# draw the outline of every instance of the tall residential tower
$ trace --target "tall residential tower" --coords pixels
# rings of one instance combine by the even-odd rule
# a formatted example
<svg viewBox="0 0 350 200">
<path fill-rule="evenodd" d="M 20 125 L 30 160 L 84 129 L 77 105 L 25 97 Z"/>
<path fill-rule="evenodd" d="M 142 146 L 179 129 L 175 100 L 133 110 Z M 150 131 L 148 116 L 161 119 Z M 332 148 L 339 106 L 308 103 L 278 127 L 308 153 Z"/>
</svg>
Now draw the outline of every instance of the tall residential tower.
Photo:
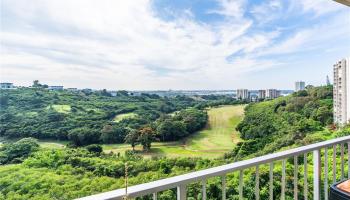
<svg viewBox="0 0 350 200">
<path fill-rule="evenodd" d="M 239 89 L 236 91 L 237 99 L 244 100 L 248 99 L 250 98 L 249 94 L 249 90 L 247 89 Z"/>
<path fill-rule="evenodd" d="M 296 83 L 295 81 L 295 90 L 296 92 L 300 91 L 305 90 L 305 82 L 301 81 L 297 81 Z"/>
<path fill-rule="evenodd" d="M 333 87 L 334 99 L 334 122 L 337 124 L 345 125 L 343 124 L 349 123 L 350 119 L 350 66 L 349 59 L 350 61 L 349 57 L 348 59 L 343 59 L 334 64 L 334 83 Z"/>
<path fill-rule="evenodd" d="M 267 89 L 266 92 L 266 98 L 269 99 L 273 99 L 277 98 L 281 96 L 281 91 L 280 91 L 276 89 Z"/>
</svg>

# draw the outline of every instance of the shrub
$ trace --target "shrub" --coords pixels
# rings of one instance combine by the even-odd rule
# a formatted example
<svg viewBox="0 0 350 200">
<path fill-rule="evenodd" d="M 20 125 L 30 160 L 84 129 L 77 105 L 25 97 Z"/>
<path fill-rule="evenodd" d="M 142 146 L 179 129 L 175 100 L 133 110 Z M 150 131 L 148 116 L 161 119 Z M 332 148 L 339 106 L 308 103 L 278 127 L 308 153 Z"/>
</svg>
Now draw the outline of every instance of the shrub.
<svg viewBox="0 0 350 200">
<path fill-rule="evenodd" d="M 103 152 L 103 149 L 101 145 L 94 144 L 90 144 L 92 145 L 89 145 L 85 147 L 88 151 L 92 153 L 96 153 L 99 154 Z"/>
<path fill-rule="evenodd" d="M 4 146 L 0 148 L 0 164 L 15 163 L 17 163 L 23 161 L 23 159 L 27 158 L 31 153 L 38 150 L 39 149 L 39 145 L 35 139 L 31 138 L 24 138 L 16 142 L 4 144 Z"/>
</svg>

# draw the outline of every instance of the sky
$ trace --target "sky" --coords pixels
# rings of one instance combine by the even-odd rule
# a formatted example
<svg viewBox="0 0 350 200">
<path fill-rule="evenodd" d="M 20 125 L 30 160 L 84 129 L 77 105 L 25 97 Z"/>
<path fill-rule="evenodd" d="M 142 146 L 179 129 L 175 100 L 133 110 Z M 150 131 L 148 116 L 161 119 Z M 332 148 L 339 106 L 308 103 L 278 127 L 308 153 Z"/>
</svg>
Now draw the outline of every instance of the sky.
<svg viewBox="0 0 350 200">
<path fill-rule="evenodd" d="M 0 38 L 1 42 L 0 61 L 0 82 L 12 82 L 24 86 L 31 85 L 34 79 L 49 85 L 62 85 L 69 87 L 119 90 L 124 89 L 128 90 L 227 89 L 245 88 L 252 89 L 274 88 L 281 89 L 293 89 L 295 80 L 303 80 L 312 85 L 321 85 L 326 83 L 326 75 L 332 76 L 332 66 L 337 60 L 350 56 L 350 8 L 329 0 L 29 0 L 1 0 L 1 21 Z"/>
</svg>

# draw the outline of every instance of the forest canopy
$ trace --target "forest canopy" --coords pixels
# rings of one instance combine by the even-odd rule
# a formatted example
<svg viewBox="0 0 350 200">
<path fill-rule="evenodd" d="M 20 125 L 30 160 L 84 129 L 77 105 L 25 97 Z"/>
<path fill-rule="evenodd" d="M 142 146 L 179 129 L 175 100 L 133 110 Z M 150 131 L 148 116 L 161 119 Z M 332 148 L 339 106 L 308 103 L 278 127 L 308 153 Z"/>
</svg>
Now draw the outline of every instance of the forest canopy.
<svg viewBox="0 0 350 200">
<path fill-rule="evenodd" d="M 225 104 L 237 104 L 242 103 L 227 96 L 218 96 L 214 99 L 205 96 L 194 98 L 185 96 L 165 97 L 161 97 L 157 95 L 143 94 L 136 96 L 130 94 L 126 91 L 118 91 L 117 96 L 113 96 L 105 90 L 97 91 L 51 91 L 41 86 L 30 88 L 19 88 L 15 90 L 2 90 L 0 96 L 0 137 L 15 138 L 31 137 L 39 139 L 45 139 L 68 140 L 74 145 L 78 146 L 99 143 L 124 143 L 127 135 L 133 130 L 138 130 L 146 126 L 150 126 L 156 133 L 155 138 L 161 141 L 170 141 L 182 138 L 199 130 L 205 126 L 207 117 L 205 108 Z M 167 126 L 172 127 L 171 132 L 165 133 Z"/>
</svg>

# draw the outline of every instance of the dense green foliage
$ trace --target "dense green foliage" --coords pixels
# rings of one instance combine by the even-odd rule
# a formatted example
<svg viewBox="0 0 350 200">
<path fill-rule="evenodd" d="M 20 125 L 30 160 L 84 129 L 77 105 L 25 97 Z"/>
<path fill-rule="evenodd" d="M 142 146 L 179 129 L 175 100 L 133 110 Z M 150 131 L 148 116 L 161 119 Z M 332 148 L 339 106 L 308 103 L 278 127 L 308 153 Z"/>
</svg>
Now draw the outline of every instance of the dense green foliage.
<svg viewBox="0 0 350 200">
<path fill-rule="evenodd" d="M 332 124 L 333 120 L 333 110 L 332 89 L 331 85 L 326 87 L 311 87 L 304 91 L 297 92 L 290 96 L 280 98 L 270 101 L 252 104 L 246 107 L 245 116 L 244 120 L 237 126 L 237 130 L 241 132 L 241 138 L 246 139 L 236 146 L 231 156 L 237 157 L 237 158 L 249 155 L 255 156 L 270 153 L 279 150 L 284 147 L 294 145 L 300 145 L 302 140 L 310 133 L 321 131 L 327 126 Z"/>
<path fill-rule="evenodd" d="M 39 147 L 39 145 L 34 138 L 24 138 L 14 143 L 6 143 L 2 146 L 0 148 L 0 165 L 4 164 L 13 163 L 18 163 L 25 159 L 26 158 L 33 152 L 37 151 Z"/>
<path fill-rule="evenodd" d="M 0 199 L 71 199 L 124 187 L 125 166 L 127 162 L 130 185 L 134 185 L 220 165 L 262 154 L 278 151 L 285 148 L 308 144 L 350 134 L 350 127 L 337 131 L 324 128 L 332 123 L 332 92 L 330 87 L 318 87 L 299 92 L 287 97 L 283 97 L 275 100 L 252 104 L 246 107 L 246 114 L 244 119 L 238 127 L 243 141 L 238 144 L 231 153 L 222 158 L 210 160 L 201 158 L 159 158 L 145 159 L 133 151 L 127 151 L 125 155 L 105 154 L 99 145 L 89 145 L 84 148 L 40 149 L 34 148 L 11 158 L 20 158 L 21 164 L 0 166 Z M 197 108 L 199 104 L 188 106 L 187 104 L 179 109 L 174 109 L 168 112 L 159 111 L 157 118 L 134 127 L 136 119 L 124 119 L 116 126 L 111 121 L 113 116 L 104 122 L 97 131 L 89 126 L 75 127 L 67 131 L 67 136 L 81 145 L 102 141 L 107 142 L 125 139 L 119 135 L 125 128 L 126 132 L 125 136 L 126 142 L 132 145 L 142 144 L 145 150 L 151 148 L 151 141 L 156 140 L 169 141 L 176 140 L 203 127 L 207 119 L 206 112 Z M 254 169 L 246 169 L 244 173 L 244 198 L 249 199 L 254 199 L 255 185 Z M 220 199 L 222 194 L 221 181 L 219 177 L 208 179 L 207 186 L 207 199 L 213 200 Z M 227 199 L 238 199 L 238 172 L 227 175 Z M 260 191 L 261 199 L 268 199 L 268 192 L 269 168 L 265 165 L 260 165 Z M 281 190 L 281 164 L 276 162 L 274 170 L 274 199 L 280 199 Z M 287 199 L 291 199 L 293 195 L 293 160 L 287 160 L 287 182 L 286 195 Z M 188 185 L 188 196 L 190 200 L 201 199 L 201 186 L 198 182 Z M 157 199 L 166 200 L 176 199 L 176 189 L 160 192 Z M 12 155 L 8 149 L 13 148 L 23 142 L 15 142 L 11 148 L 6 144 L 1 148 L 0 155 Z M 299 167 L 299 185 L 300 191 L 303 186 L 303 167 Z M 304 159 L 299 159 L 298 163 L 302 166 Z M 143 116 L 140 111 L 134 110 L 139 116 Z M 311 182 L 312 174 L 310 170 L 309 175 L 309 182 Z M 62 113 L 64 120 L 69 114 Z M 329 160 L 333 152 L 329 149 Z M 309 164 L 313 158 L 309 154 Z M 301 191 L 298 198 L 303 199 Z M 11 100 L 7 100 L 7 105 L 11 104 Z M 158 97 L 156 101 L 165 100 Z M 140 199 L 151 199 L 149 196 Z M 85 133 L 90 136 L 85 138 Z M 310 191 L 309 198 L 313 195 Z M 7 108 L 7 114 L 11 109 Z M 332 173 L 330 167 L 328 173 Z M 32 139 L 22 139 L 27 141 Z"/>
<path fill-rule="evenodd" d="M 118 157 L 114 155 L 104 154 L 98 155 L 82 148 L 74 149 L 69 148 L 67 149 L 43 150 L 39 151 L 19 165 L 11 165 L 0 168 L 0 191 L 4 198 L 9 199 L 51 199 L 59 197 L 58 199 L 71 199 L 76 197 L 98 192 L 119 188 L 124 186 L 125 162 L 128 162 L 128 171 L 130 184 L 135 184 L 149 181 L 180 174 L 186 172 L 215 165 L 214 161 L 204 160 L 197 158 L 169 159 L 163 158 L 148 160 L 129 152 L 124 156 Z M 17 187 L 24 182 L 29 183 L 24 187 Z M 12 181 L 15 175 L 17 181 Z"/>
<path fill-rule="evenodd" d="M 34 153 L 21 164 L 13 165 L 7 165 L 0 167 L 0 199 L 12 200 L 29 199 L 40 199 L 44 200 L 53 199 L 72 199 L 124 187 L 125 163 L 128 163 L 129 184 L 133 185 L 161 179 L 224 164 L 233 162 L 232 158 L 223 159 L 223 158 L 210 160 L 201 158 L 161 158 L 145 159 L 131 151 L 127 152 L 124 156 L 118 156 L 113 154 L 95 153 L 89 146 L 85 148 L 42 149 Z M 254 199 L 254 193 L 255 169 L 248 169 L 244 171 L 244 197 L 247 199 Z M 220 199 L 222 194 L 220 177 L 208 179 L 207 186 L 207 199 L 213 200 Z M 317 141 L 350 134 L 350 129 L 348 128 L 342 131 L 311 134 L 303 139 L 305 143 L 317 142 Z M 237 199 L 239 195 L 238 192 L 238 172 L 227 175 L 227 199 Z M 263 164 L 260 168 L 260 191 L 261 199 L 268 199 L 268 193 L 269 167 Z M 293 173 L 294 169 L 292 160 L 288 160 L 287 165 L 287 183 L 286 194 L 287 200 L 293 196 Z M 274 199 L 280 199 L 281 179 L 281 164 L 276 162 L 274 170 Z M 201 183 L 199 182 L 188 185 L 188 195 L 189 199 L 201 199 Z M 176 189 L 160 192 L 157 199 L 166 200 L 176 199 Z M 299 168 L 299 184 L 300 191 L 303 186 L 303 167 Z M 309 182 L 312 182 L 312 171 L 309 171 Z M 332 149 L 330 149 L 328 159 L 332 158 Z M 311 154 L 308 159 L 309 163 L 313 163 Z M 301 191 L 298 198 L 303 199 Z M 329 168 L 329 174 L 333 173 L 331 168 Z M 302 166 L 302 158 L 298 164 Z M 143 197 L 144 200 L 152 198 L 149 197 Z M 340 175 L 340 171 L 338 171 L 338 179 Z M 309 198 L 313 195 L 310 192 Z M 309 170 L 313 170 L 310 165 Z M 328 178 L 333 178 L 330 174 Z M 312 191 L 311 187 L 308 191 Z"/>
<path fill-rule="evenodd" d="M 77 92 L 67 91 L 50 91 L 44 88 L 42 84 L 36 83 L 34 88 L 21 88 L 14 90 L 2 90 L 0 94 L 0 136 L 11 138 L 15 138 L 32 137 L 40 139 L 46 138 L 62 140 L 70 140 L 74 144 L 78 146 L 96 143 L 123 143 L 127 134 L 133 129 L 139 129 L 147 125 L 159 131 L 158 138 L 165 141 L 178 139 L 194 132 L 202 128 L 206 122 L 206 115 L 204 110 L 206 107 L 224 104 L 235 104 L 240 102 L 225 96 L 219 96 L 215 98 L 198 97 L 192 98 L 184 96 L 169 97 L 161 97 L 157 95 L 142 94 L 141 96 L 133 96 L 124 91 L 117 92 L 117 96 L 113 97 L 105 90 L 93 92 L 86 90 Z M 161 119 L 157 123 L 153 123 L 159 118 L 168 120 L 164 123 L 169 123 L 178 129 L 169 136 L 164 136 L 161 128 L 155 127 L 162 124 Z"/>
<path fill-rule="evenodd" d="M 157 131 L 157 137 L 162 141 L 175 141 L 197 131 L 201 130 L 206 125 L 208 116 L 207 117 L 207 112 L 192 108 L 190 109 L 186 109 L 174 114 L 173 116 L 168 115 L 164 116 L 157 120 L 157 121 L 154 125 Z"/>
</svg>

